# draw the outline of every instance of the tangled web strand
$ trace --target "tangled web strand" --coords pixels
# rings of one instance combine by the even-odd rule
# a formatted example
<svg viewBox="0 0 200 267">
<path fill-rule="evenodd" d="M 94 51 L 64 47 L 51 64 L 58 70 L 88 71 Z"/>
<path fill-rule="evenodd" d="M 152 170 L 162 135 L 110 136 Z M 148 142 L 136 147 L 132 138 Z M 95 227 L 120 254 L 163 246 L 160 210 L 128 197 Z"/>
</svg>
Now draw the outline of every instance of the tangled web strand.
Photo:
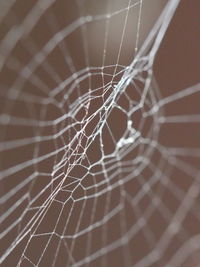
<svg viewBox="0 0 200 267">
<path fill-rule="evenodd" d="M 0 49 L 1 86 L 0 145 L 1 170 L 0 174 L 1 192 L 0 200 L 1 208 L 0 224 L 1 228 L 0 236 L 1 240 L 0 260 L 1 266 L 135 266 L 139 267 L 152 266 L 198 266 L 199 262 L 198 252 L 200 247 L 199 182 L 200 175 L 199 166 L 200 145 L 195 133 L 199 133 L 200 116 L 198 106 L 200 91 L 199 84 L 171 92 L 159 87 L 154 72 L 155 59 L 169 25 L 179 4 L 179 0 L 159 1 L 138 0 L 118 1 L 63 1 L 47 0 L 24 2 L 10 0 L 0 3 L 1 40 Z M 153 2 L 160 7 L 165 4 L 158 18 L 153 18 L 154 24 L 150 29 L 148 19 L 155 8 Z"/>
</svg>

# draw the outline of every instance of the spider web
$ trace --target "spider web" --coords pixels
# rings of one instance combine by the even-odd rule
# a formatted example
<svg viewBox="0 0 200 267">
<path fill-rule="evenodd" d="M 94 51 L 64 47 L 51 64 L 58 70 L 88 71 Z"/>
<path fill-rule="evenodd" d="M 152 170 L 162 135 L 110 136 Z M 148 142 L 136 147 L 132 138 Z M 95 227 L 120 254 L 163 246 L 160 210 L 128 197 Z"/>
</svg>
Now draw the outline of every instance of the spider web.
<svg viewBox="0 0 200 267">
<path fill-rule="evenodd" d="M 1 185 L 1 234 L 1 250 L 0 261 L 3 266 L 181 266 L 190 266 L 196 264 L 200 241 L 199 230 L 199 160 L 200 150 L 198 138 L 200 117 L 196 104 L 200 93 L 200 85 L 198 84 L 168 93 L 159 88 L 154 75 L 154 61 L 163 38 L 180 1 L 176 0 L 162 1 L 152 1 L 152 10 L 148 0 L 108 1 L 60 1 L 46 0 L 25 2 L 11 1 L 2 1 L 0 17 L 1 25 L 0 65 L 1 71 L 1 112 L 0 119 L 1 131 L 0 135 L 1 167 L 0 177 Z M 160 7 L 165 4 L 159 17 L 150 14 L 153 9 L 153 2 Z M 153 28 L 145 17 L 153 17 Z"/>
</svg>

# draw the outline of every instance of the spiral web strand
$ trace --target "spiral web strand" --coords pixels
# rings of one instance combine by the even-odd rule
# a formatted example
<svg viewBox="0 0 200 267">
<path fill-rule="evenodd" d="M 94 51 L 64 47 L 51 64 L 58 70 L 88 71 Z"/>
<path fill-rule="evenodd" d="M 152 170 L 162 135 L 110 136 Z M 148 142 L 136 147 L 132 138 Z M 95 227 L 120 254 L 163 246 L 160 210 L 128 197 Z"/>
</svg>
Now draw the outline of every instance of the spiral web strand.
<svg viewBox="0 0 200 267">
<path fill-rule="evenodd" d="M 200 96 L 200 84 L 193 85 L 165 96 L 154 78 L 154 61 L 159 48 L 180 1 L 176 0 L 168 0 L 159 17 L 142 42 L 141 34 L 145 21 L 145 6 L 149 0 L 121 1 L 115 8 L 113 0 L 105 1 L 103 10 L 93 7 L 94 1 L 66 1 L 68 6 L 67 17 L 59 13 L 66 5 L 65 1 L 42 0 L 27 4 L 20 12 L 21 5 L 20 1 L 2 1 L 0 19 L 3 26 L 0 49 L 1 87 L 0 143 L 1 159 L 0 181 L 1 185 L 1 234 L 1 250 L 0 261 L 3 266 L 152 266 L 194 266 L 200 246 L 199 224 L 200 220 L 199 207 L 199 162 L 200 150 L 199 143 L 194 146 L 188 140 L 194 138 L 192 131 L 199 131 L 200 116 L 196 109 L 181 111 L 182 103 L 186 106 Z M 130 39 L 130 20 L 133 20 L 133 43 L 128 65 L 123 61 L 126 45 L 127 32 Z M 119 20 L 121 25 L 116 36 L 112 36 L 113 26 Z M 174 136 L 176 126 L 189 137 Z"/>
</svg>

